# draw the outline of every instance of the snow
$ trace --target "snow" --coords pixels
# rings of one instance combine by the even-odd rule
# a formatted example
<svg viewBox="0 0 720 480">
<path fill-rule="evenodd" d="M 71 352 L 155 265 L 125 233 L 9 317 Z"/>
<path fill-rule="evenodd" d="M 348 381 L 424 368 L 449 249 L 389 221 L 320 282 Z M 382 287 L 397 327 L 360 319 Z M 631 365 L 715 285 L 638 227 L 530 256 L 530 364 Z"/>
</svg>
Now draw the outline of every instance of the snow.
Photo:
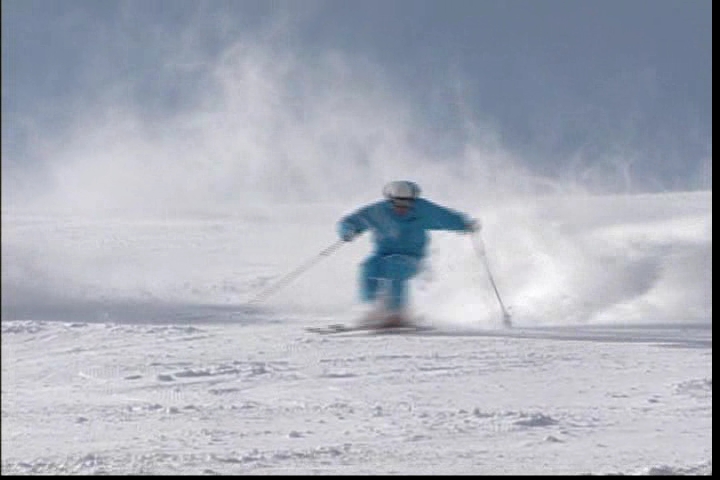
<svg viewBox="0 0 720 480">
<path fill-rule="evenodd" d="M 318 254 L 336 241 L 335 222 L 355 204 L 247 205 L 237 211 L 175 215 L 97 215 L 12 208 L 2 211 L 2 474 L 639 474 L 712 474 L 712 192 L 674 192 L 665 194 L 521 198 L 489 204 L 465 204 L 463 209 L 481 218 L 486 257 L 503 301 L 512 313 L 513 329 L 503 329 L 501 312 L 484 267 L 467 235 L 439 231 L 433 235 L 430 262 L 411 289 L 414 310 L 437 330 L 421 334 L 378 335 L 361 332 L 323 336 L 306 332 L 305 327 L 352 321 L 361 313 L 355 293 L 357 265 L 371 248 L 365 236 L 319 259 Z M 312 266 L 261 302 L 249 302 L 307 261 Z"/>
</svg>

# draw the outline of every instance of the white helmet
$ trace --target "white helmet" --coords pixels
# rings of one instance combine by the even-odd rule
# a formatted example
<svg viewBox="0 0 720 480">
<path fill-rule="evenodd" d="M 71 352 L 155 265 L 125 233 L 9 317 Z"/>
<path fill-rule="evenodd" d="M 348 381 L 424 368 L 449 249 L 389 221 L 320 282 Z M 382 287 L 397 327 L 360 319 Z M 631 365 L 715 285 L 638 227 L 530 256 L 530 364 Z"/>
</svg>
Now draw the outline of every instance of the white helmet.
<svg viewBox="0 0 720 480">
<path fill-rule="evenodd" d="M 421 192 L 420 188 L 416 183 L 408 181 L 392 181 L 385 185 L 383 189 L 383 195 L 390 200 L 413 200 L 419 197 Z"/>
</svg>

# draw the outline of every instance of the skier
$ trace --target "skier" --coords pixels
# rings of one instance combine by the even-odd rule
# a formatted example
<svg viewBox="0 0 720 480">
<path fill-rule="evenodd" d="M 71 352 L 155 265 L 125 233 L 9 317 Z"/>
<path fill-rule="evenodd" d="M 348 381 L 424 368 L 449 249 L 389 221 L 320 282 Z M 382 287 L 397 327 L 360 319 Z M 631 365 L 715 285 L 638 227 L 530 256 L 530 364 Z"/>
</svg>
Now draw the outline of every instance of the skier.
<svg viewBox="0 0 720 480">
<path fill-rule="evenodd" d="M 411 326 L 407 310 L 409 280 L 420 271 L 421 262 L 425 256 L 429 230 L 444 230 L 464 232 L 474 232 L 480 229 L 480 222 L 464 214 L 439 205 L 420 197 L 420 188 L 416 183 L 408 181 L 392 181 L 384 186 L 383 194 L 386 199 L 364 206 L 340 219 L 337 232 L 344 241 L 349 242 L 368 229 L 374 233 L 374 252 L 360 264 L 359 291 L 361 300 L 365 303 L 379 303 L 376 308 L 371 309 L 365 321 L 370 325 L 382 327 Z"/>
</svg>

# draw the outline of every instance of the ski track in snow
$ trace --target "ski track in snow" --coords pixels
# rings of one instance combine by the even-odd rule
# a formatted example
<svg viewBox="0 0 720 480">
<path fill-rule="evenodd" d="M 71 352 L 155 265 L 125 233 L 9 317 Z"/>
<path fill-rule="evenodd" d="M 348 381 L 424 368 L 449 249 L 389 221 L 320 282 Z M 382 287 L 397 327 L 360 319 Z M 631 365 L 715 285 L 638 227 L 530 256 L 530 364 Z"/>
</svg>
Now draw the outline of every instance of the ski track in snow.
<svg viewBox="0 0 720 480">
<path fill-rule="evenodd" d="M 409 335 L 315 335 L 302 331 L 308 319 L 289 319 L 279 324 L 157 325 L 15 321 L 2 323 L 2 474 L 426 474 L 712 474 L 712 348 L 676 342 L 675 331 L 661 342 L 657 332 L 646 341 L 616 342 L 589 339 L 589 335 L 541 338 L 475 335 L 417 336 Z"/>
</svg>

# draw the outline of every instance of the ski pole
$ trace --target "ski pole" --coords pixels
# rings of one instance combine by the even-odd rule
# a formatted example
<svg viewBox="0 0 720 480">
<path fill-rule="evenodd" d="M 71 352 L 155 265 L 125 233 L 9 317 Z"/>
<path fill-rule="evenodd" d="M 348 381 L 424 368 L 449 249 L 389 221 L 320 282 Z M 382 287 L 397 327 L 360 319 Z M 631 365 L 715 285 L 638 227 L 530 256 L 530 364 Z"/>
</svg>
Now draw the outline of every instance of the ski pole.
<svg viewBox="0 0 720 480">
<path fill-rule="evenodd" d="M 503 325 L 507 327 L 511 326 L 510 316 L 503 303 L 493 277 L 489 265 L 487 258 L 485 254 L 485 249 L 481 238 L 479 232 L 478 232 L 477 236 L 472 236 L 473 245 L 478 256 L 482 260 L 501 309 L 503 316 Z"/>
<path fill-rule="evenodd" d="M 344 243 L 344 240 L 338 240 L 304 263 L 291 272 L 286 275 L 274 284 L 262 291 L 247 303 L 254 304 L 263 301 L 268 297 L 282 288 L 323 258 L 324 257 L 328 256 L 338 249 Z"/>
</svg>

